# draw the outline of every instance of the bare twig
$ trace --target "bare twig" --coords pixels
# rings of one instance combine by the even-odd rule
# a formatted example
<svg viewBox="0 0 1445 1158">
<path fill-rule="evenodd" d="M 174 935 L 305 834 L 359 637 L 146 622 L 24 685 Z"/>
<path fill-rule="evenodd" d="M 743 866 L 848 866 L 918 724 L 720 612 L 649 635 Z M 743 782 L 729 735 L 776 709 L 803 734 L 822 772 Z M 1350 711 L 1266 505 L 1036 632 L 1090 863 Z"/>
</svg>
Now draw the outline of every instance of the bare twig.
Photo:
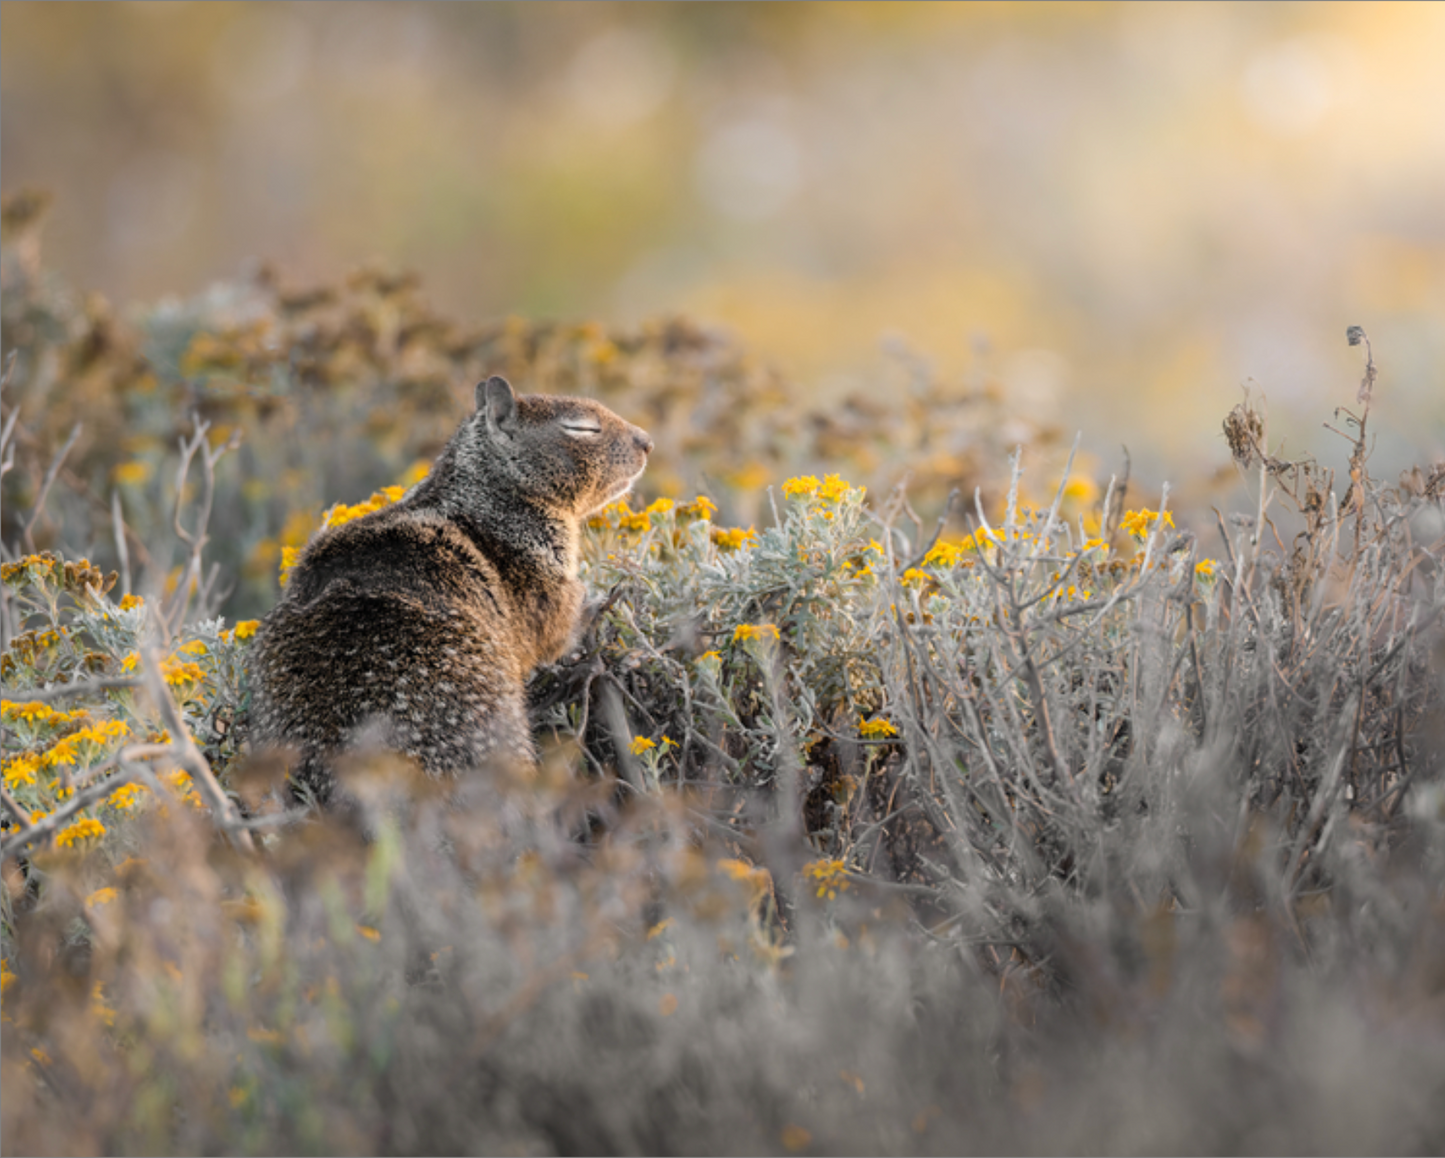
<svg viewBox="0 0 1445 1158">
<path fill-rule="evenodd" d="M 82 424 L 77 421 L 65 443 L 53 459 L 43 479 L 41 487 L 29 519 L 23 528 L 22 537 L 27 553 L 35 553 L 33 529 L 43 510 L 48 494 L 65 459 L 82 433 Z"/>
</svg>

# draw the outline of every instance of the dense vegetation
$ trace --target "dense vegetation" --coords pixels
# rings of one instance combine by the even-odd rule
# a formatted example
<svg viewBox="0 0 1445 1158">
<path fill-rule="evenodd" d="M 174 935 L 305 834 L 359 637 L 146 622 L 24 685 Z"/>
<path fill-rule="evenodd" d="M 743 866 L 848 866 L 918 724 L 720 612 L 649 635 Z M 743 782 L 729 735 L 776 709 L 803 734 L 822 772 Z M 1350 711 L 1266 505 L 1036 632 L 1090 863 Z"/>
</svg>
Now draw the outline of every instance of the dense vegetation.
<svg viewBox="0 0 1445 1158">
<path fill-rule="evenodd" d="M 957 403 L 922 376 L 904 407 L 867 402 L 810 414 L 737 347 L 678 320 L 630 334 L 514 322 L 467 334 L 429 313 L 408 280 L 367 273 L 338 288 L 288 294 L 266 277 L 125 321 L 47 279 L 28 231 L 34 206 L 10 203 L 4 273 L 4 1093 L 6 1153 L 482 1151 L 1439 1151 L 1445 1147 L 1445 676 L 1444 468 L 1381 484 L 1367 464 L 1373 363 L 1339 423 L 1351 449 L 1344 493 L 1323 466 L 1275 457 L 1258 407 L 1236 407 L 1224 429 L 1258 506 L 1197 537 L 1114 482 L 1101 488 L 1036 448 L 1006 466 L 988 393 Z M 533 713 L 546 756 L 536 778 L 426 786 L 381 753 L 357 753 L 348 769 L 363 823 L 313 816 L 288 798 L 276 762 L 245 752 L 247 642 L 287 557 L 322 520 L 333 523 L 394 499 L 444 438 L 473 379 L 493 369 L 533 388 L 592 392 L 652 430 L 660 447 L 645 499 L 592 520 L 584 575 L 601 605 L 577 652 L 533 680 Z M 943 498 L 1001 478 L 1000 504 Z M 919 467 L 907 489 L 878 485 L 902 463 Z"/>
</svg>

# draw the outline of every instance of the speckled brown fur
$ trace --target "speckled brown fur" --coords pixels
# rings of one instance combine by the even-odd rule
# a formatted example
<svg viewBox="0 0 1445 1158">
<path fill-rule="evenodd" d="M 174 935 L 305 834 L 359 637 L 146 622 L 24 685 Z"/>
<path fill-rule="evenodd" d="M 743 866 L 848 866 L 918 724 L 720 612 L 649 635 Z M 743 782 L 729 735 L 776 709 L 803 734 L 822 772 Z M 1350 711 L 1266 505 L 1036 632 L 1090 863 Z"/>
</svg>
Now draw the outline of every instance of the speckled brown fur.
<svg viewBox="0 0 1445 1158">
<path fill-rule="evenodd" d="M 357 741 L 374 741 L 412 757 L 432 776 L 455 775 L 497 762 L 531 764 L 535 757 L 524 701 L 524 683 L 535 665 L 558 658 L 574 640 L 585 592 L 577 577 L 579 527 L 586 516 L 625 494 L 645 466 L 652 439 L 593 400 L 555 396 L 516 396 L 505 379 L 494 377 L 476 387 L 476 409 L 448 444 L 426 479 L 389 507 L 321 534 L 302 553 L 282 600 L 264 620 L 253 649 L 252 743 L 255 748 L 294 748 L 293 779 L 325 803 L 337 787 L 329 758 Z"/>
</svg>

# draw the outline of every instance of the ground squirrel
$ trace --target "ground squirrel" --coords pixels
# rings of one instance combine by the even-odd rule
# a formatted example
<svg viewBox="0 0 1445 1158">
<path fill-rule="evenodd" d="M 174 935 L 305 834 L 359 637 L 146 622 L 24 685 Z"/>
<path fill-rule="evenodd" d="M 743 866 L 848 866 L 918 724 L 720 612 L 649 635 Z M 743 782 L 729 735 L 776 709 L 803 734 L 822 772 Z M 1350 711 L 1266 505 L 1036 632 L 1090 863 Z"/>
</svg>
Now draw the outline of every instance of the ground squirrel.
<svg viewBox="0 0 1445 1158">
<path fill-rule="evenodd" d="M 476 387 L 476 406 L 421 482 L 394 504 L 319 535 L 303 551 L 280 602 L 264 620 L 254 645 L 252 723 L 253 746 L 294 748 L 293 781 L 325 804 L 337 787 L 328 758 L 357 740 L 370 740 L 415 758 L 429 775 L 452 775 L 498 761 L 530 764 L 535 758 L 524 698 L 524 684 L 535 665 L 557 659 L 574 641 L 585 593 L 577 577 L 580 528 L 583 518 L 625 495 L 643 470 L 653 443 L 647 433 L 591 400 L 547 395 L 516 396 L 507 380 L 494 376 Z"/>
</svg>

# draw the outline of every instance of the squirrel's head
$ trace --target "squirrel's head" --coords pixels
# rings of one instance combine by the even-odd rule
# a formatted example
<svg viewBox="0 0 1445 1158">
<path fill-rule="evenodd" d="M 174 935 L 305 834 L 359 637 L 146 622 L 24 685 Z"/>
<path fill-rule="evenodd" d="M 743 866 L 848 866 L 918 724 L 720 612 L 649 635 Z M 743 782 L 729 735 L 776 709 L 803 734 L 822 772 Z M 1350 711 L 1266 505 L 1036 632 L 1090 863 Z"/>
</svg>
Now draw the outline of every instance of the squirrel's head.
<svg viewBox="0 0 1445 1158">
<path fill-rule="evenodd" d="M 474 436 L 489 447 L 488 459 L 505 473 L 521 494 L 559 517 L 584 517 L 626 495 L 643 471 L 654 443 L 647 432 L 627 422 L 599 403 L 588 399 L 549 395 L 516 395 L 506 379 L 494 375 L 476 387 L 476 412 L 471 421 Z"/>
</svg>

